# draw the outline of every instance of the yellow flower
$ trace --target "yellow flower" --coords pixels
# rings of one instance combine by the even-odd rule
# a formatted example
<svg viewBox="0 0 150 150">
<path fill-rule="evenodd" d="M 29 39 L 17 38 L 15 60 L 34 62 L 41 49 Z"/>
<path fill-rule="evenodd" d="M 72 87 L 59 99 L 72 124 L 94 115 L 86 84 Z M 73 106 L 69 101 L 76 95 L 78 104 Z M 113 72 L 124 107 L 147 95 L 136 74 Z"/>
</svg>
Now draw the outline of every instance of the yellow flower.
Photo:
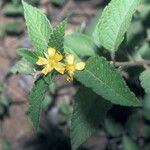
<svg viewBox="0 0 150 150">
<path fill-rule="evenodd" d="M 48 48 L 48 54 L 46 58 L 42 57 L 39 57 L 37 62 L 36 63 L 37 65 L 44 66 L 42 70 L 39 72 L 41 73 L 45 75 L 46 75 L 50 72 L 55 69 L 57 71 L 62 74 L 64 74 L 65 69 L 65 65 L 64 64 L 60 62 L 63 58 L 63 56 L 58 52 L 57 52 L 55 48 L 50 48 L 52 47 Z"/>
<path fill-rule="evenodd" d="M 66 66 L 66 70 L 68 74 L 68 75 L 66 79 L 68 81 L 74 80 L 73 79 L 74 73 L 77 69 L 79 71 L 84 69 L 85 67 L 85 63 L 83 62 L 75 63 L 74 56 L 72 54 L 68 54 L 66 57 L 66 62 L 67 62 Z"/>
</svg>

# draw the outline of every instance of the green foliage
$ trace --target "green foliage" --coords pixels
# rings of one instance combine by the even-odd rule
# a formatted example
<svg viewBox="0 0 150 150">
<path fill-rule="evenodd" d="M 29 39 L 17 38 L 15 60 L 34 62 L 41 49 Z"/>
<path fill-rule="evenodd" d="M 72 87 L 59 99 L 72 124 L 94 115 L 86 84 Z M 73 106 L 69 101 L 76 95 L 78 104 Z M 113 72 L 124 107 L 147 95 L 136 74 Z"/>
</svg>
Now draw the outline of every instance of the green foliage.
<svg viewBox="0 0 150 150">
<path fill-rule="evenodd" d="M 11 150 L 12 148 L 10 143 L 2 139 L 0 139 L 0 145 L 1 145 L 3 150 Z"/>
<path fill-rule="evenodd" d="M 8 16 L 14 16 L 23 15 L 23 9 L 21 5 L 17 6 L 19 5 L 15 6 L 17 5 L 7 4 L 9 5 L 6 5 L 2 11 L 3 13 L 4 14 Z"/>
<path fill-rule="evenodd" d="M 133 113 L 133 114 L 129 116 L 127 121 L 126 124 L 126 128 L 127 132 L 131 137 L 136 138 L 141 137 L 143 133 L 141 132 L 143 132 L 141 126 L 143 126 L 142 120 L 142 116 L 138 113 Z"/>
<path fill-rule="evenodd" d="M 47 110 L 49 106 L 50 106 L 53 101 L 53 98 L 51 96 L 47 95 L 46 95 L 42 103 L 42 106 L 43 110 Z"/>
<path fill-rule="evenodd" d="M 105 126 L 106 130 L 109 134 L 110 136 L 115 137 L 120 137 L 123 133 L 124 129 L 123 131 L 123 128 L 120 123 L 119 123 L 114 120 L 112 120 L 114 119 L 109 117 L 105 119 Z"/>
<path fill-rule="evenodd" d="M 28 32 L 30 37 L 32 41 L 32 43 L 34 47 L 35 48 L 40 51 L 44 51 L 47 50 L 48 46 L 49 38 L 50 40 L 50 35 L 52 32 L 52 28 L 50 23 L 46 17 L 41 11 L 36 8 L 35 8 L 28 4 L 23 1 L 24 12 L 26 23 L 28 28 Z"/>
<path fill-rule="evenodd" d="M 80 33 L 75 33 L 68 35 L 65 37 L 65 41 L 64 45 L 69 49 L 73 50 L 77 55 L 83 57 L 87 56 L 91 56 L 95 55 L 95 54 L 94 50 L 95 46 L 92 40 L 91 39 L 91 38 L 84 34 Z"/>
<path fill-rule="evenodd" d="M 70 125 L 70 113 L 71 115 L 70 105 L 65 101 L 67 100 L 63 99 L 58 103 L 58 107 L 60 111 L 59 117 L 59 121 L 60 125 L 62 123 L 67 123 L 69 127 Z"/>
<path fill-rule="evenodd" d="M 124 133 L 128 134 L 130 137 L 124 135 L 122 142 L 123 149 L 127 150 L 139 148 L 138 147 L 131 138 L 138 140 L 138 138 L 148 139 L 150 136 L 150 127 L 142 120 L 146 119 L 149 120 L 150 109 L 149 106 L 149 85 L 147 81 L 150 81 L 148 71 L 143 72 L 140 78 L 142 85 L 146 92 L 146 95 L 144 99 L 144 114 L 140 115 L 137 113 L 130 115 L 132 108 L 128 108 L 130 109 L 129 113 L 125 111 L 121 114 L 122 122 L 120 122 L 114 117 L 116 112 L 114 111 L 109 113 L 109 117 L 105 118 L 107 111 L 111 108 L 112 104 L 111 103 L 124 106 L 142 106 L 142 103 L 138 100 L 133 92 L 131 92 L 121 75 L 124 75 L 129 86 L 140 97 L 144 96 L 135 90 L 142 90 L 137 79 L 137 69 L 140 74 L 143 68 L 137 66 L 136 69 L 131 69 L 134 74 L 133 76 L 128 69 L 129 66 L 116 69 L 118 67 L 117 62 L 112 64 L 106 60 L 110 60 L 110 54 L 101 47 L 99 54 L 94 51 L 98 49 L 94 43 L 91 35 L 94 30 L 94 41 L 98 46 L 102 46 L 111 52 L 117 50 L 122 42 L 120 49 L 121 53 L 116 53 L 117 57 L 114 57 L 116 61 L 136 61 L 150 59 L 149 47 L 149 39 L 150 37 L 147 29 L 145 29 L 145 20 L 148 16 L 148 13 L 142 11 L 143 7 L 140 6 L 134 20 L 127 33 L 126 32 L 129 26 L 133 15 L 140 0 L 112 0 L 108 6 L 105 9 L 99 21 L 101 10 L 90 24 L 84 31 L 75 32 L 65 37 L 65 30 L 67 21 L 65 20 L 53 28 L 44 14 L 37 9 L 23 2 L 24 14 L 30 38 L 36 51 L 31 51 L 28 49 L 21 49 L 17 50 L 18 54 L 23 58 L 10 70 L 15 73 L 33 74 L 34 69 L 43 69 L 35 65 L 39 56 L 45 56 L 44 53 L 48 47 L 54 47 L 65 56 L 68 52 L 75 55 L 76 63 L 82 57 L 86 60 L 89 56 L 84 70 L 75 72 L 75 79 L 80 82 L 73 81 L 80 87 L 73 104 L 73 112 L 71 118 L 71 141 L 73 149 L 75 150 L 89 138 L 98 128 L 102 123 L 108 137 L 116 140 L 120 143 Z M 39 129 L 40 115 L 43 108 L 46 112 L 53 103 L 59 89 L 56 90 L 57 86 L 53 79 L 57 76 L 56 72 L 52 72 L 46 76 L 42 75 L 35 81 L 30 98 L 29 114 L 34 128 Z M 70 128 L 70 113 L 71 109 L 70 104 L 65 99 L 61 99 L 57 104 L 60 115 L 58 113 L 59 125 L 66 123 Z M 113 106 L 112 111 L 115 107 L 120 108 L 120 106 Z M 124 35 L 126 33 L 126 38 L 124 41 Z M 127 56 L 124 59 L 122 54 Z M 135 80 L 130 81 L 131 77 Z M 105 57 L 99 57 L 98 55 L 101 55 Z M 138 128 L 142 125 L 142 129 Z M 83 88 L 81 84 L 85 86 Z M 65 63 L 64 59 L 62 62 Z"/>
<path fill-rule="evenodd" d="M 67 0 L 48 0 L 53 4 L 58 6 L 62 6 L 66 1 Z"/>
<path fill-rule="evenodd" d="M 51 35 L 50 34 L 49 45 L 48 43 L 49 47 L 53 47 L 60 51 L 61 52 L 63 52 L 63 48 L 64 38 L 65 31 L 67 20 L 64 20 L 64 21 L 59 24 L 59 25 L 55 27 Z"/>
<path fill-rule="evenodd" d="M 29 101 L 29 112 L 30 118 L 32 122 L 34 129 L 38 130 L 39 129 L 40 117 L 42 108 L 42 104 L 45 97 L 45 92 L 47 91 L 48 87 L 48 85 L 46 84 L 44 79 L 41 79 L 37 80 L 33 86 Z"/>
<path fill-rule="evenodd" d="M 35 64 L 37 60 L 39 55 L 37 51 L 33 51 L 29 49 L 25 48 L 19 48 L 21 49 L 17 49 L 17 54 L 18 54 L 23 57 L 30 63 Z"/>
<path fill-rule="evenodd" d="M 112 102 L 112 103 L 127 106 L 141 106 L 141 104 L 140 102 L 135 96 L 128 88 L 125 83 L 123 79 L 115 68 L 102 57 L 94 56 L 96 57 L 91 57 L 86 63 L 86 68 L 82 71 L 77 72 L 75 76 L 78 81 L 79 81 L 86 86 L 89 87 L 95 92 L 99 95 Z"/>
<path fill-rule="evenodd" d="M 137 20 L 138 21 L 133 21 L 131 25 L 128 30 L 127 35 L 127 41 L 128 45 L 129 45 L 133 46 L 137 44 L 137 42 L 141 40 L 141 36 L 143 38 L 144 37 L 143 32 L 144 32 L 144 28 L 142 24 L 142 22 L 141 22 Z"/>
<path fill-rule="evenodd" d="M 16 6 L 18 6 L 20 4 L 20 0 L 12 0 L 12 4 Z"/>
<path fill-rule="evenodd" d="M 28 74 L 33 74 L 34 68 L 34 66 L 27 60 L 23 58 L 17 62 L 12 68 L 11 66 L 10 72 L 12 72 L 14 74 L 18 73 L 23 74 L 30 75 Z"/>
<path fill-rule="evenodd" d="M 1 118 L 4 114 L 6 110 L 10 103 L 10 101 L 6 96 L 2 95 L 0 97 L 0 116 Z"/>
<path fill-rule="evenodd" d="M 148 143 L 144 148 L 143 150 L 149 150 L 150 148 L 150 143 Z"/>
<path fill-rule="evenodd" d="M 123 148 L 123 150 L 139 150 L 140 149 L 136 143 L 129 137 L 125 135 L 122 140 Z"/>
<path fill-rule="evenodd" d="M 65 100 L 66 99 L 62 100 L 61 100 L 59 104 L 60 111 L 64 114 L 67 115 L 71 112 L 69 112 L 69 107 Z"/>
<path fill-rule="evenodd" d="M 53 94 L 56 92 L 56 87 L 57 89 L 56 84 L 54 81 L 52 82 L 51 83 L 49 86 L 50 93 Z"/>
<path fill-rule="evenodd" d="M 4 91 L 5 89 L 5 87 L 4 82 L 3 84 L 0 80 L 0 93 Z"/>
<path fill-rule="evenodd" d="M 5 34 L 5 29 L 4 25 L 0 25 L 0 38 L 3 38 Z"/>
<path fill-rule="evenodd" d="M 147 94 L 144 99 L 144 115 L 147 120 L 150 120 L 150 94 Z"/>
<path fill-rule="evenodd" d="M 31 4 L 35 4 L 35 5 L 39 3 L 40 0 L 27 0 L 25 1 Z"/>
<path fill-rule="evenodd" d="M 111 52 L 114 51 L 116 51 L 123 40 L 124 39 L 124 35 L 127 30 L 129 26 L 133 15 L 137 6 L 138 6 L 139 2 L 139 0 L 112 0 L 109 4 L 104 10 L 100 19 L 95 29 L 94 34 L 95 43 L 99 46 L 101 45 Z"/>
<path fill-rule="evenodd" d="M 75 98 L 73 106 L 73 111 L 71 119 L 71 141 L 73 150 L 75 150 L 91 136 L 96 130 L 100 124 L 101 123 L 103 123 L 105 116 L 108 110 L 110 109 L 111 105 L 110 103 L 106 101 L 101 97 L 92 92 L 90 89 L 81 87 L 83 88 L 80 88 Z"/>
<path fill-rule="evenodd" d="M 149 120 L 150 120 L 150 82 L 149 84 L 150 78 L 150 71 L 149 70 L 145 70 L 145 71 L 141 73 L 140 78 L 141 84 L 144 89 L 146 93 L 144 100 L 144 110 L 145 118 Z"/>
<path fill-rule="evenodd" d="M 142 87 L 144 88 L 145 92 L 150 94 L 150 83 L 148 82 L 150 79 L 150 71 L 148 70 L 144 71 L 140 76 L 140 79 Z"/>
<path fill-rule="evenodd" d="M 29 116 L 33 125 L 34 129 L 37 131 L 39 128 L 40 121 L 40 117 L 42 109 L 42 108 L 44 109 L 46 108 L 46 104 L 49 104 L 50 105 L 52 101 L 50 100 L 52 99 L 48 99 L 47 95 L 45 98 L 45 94 L 48 90 L 48 85 L 52 83 L 54 75 L 50 74 L 48 75 L 43 78 L 37 79 L 34 84 L 33 86 L 29 100 Z"/>
<path fill-rule="evenodd" d="M 143 59 L 148 60 L 150 59 L 150 54 L 149 47 L 150 49 L 149 44 L 148 42 L 143 42 L 141 46 L 133 53 L 133 56 L 134 60 L 140 61 L 141 60 L 145 60 Z"/>
<path fill-rule="evenodd" d="M 23 33 L 24 29 L 24 25 L 23 22 L 18 21 L 14 22 L 5 24 L 5 31 L 9 34 L 19 35 L 19 34 Z"/>
</svg>

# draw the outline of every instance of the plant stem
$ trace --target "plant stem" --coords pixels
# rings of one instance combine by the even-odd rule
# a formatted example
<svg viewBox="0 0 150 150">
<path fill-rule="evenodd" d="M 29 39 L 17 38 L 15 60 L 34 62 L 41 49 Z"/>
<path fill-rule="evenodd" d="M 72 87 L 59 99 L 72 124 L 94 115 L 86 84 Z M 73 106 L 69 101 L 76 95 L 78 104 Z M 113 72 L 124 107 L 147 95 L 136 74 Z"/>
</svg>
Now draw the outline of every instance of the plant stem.
<svg viewBox="0 0 150 150">
<path fill-rule="evenodd" d="M 112 63 L 115 65 L 116 61 L 115 60 L 115 49 L 111 54 Z"/>
<path fill-rule="evenodd" d="M 150 65 L 150 61 L 149 61 L 143 60 L 145 61 L 136 61 L 122 62 L 115 62 L 115 66 L 120 67 L 125 67 L 128 66 L 126 67 L 130 66 L 128 67 L 139 66 L 146 66 Z"/>
</svg>

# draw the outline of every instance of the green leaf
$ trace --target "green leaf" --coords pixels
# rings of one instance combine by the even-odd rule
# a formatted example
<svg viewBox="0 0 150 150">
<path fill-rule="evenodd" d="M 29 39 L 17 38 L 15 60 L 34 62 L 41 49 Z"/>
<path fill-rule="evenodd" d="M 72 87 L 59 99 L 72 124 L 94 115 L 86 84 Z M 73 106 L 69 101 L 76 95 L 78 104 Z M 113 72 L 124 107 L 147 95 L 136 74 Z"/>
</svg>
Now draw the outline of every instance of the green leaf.
<svg viewBox="0 0 150 150">
<path fill-rule="evenodd" d="M 124 35 L 128 28 L 130 24 L 131 20 L 136 8 L 138 5 L 140 0 L 111 0 L 111 1 L 107 7 L 104 10 L 98 24 L 97 25 L 95 29 L 94 34 L 95 43 L 99 46 L 101 45 L 111 52 L 117 50 L 119 46 L 122 42 L 124 38 Z"/>
<path fill-rule="evenodd" d="M 16 21 L 14 22 L 6 23 L 5 26 L 5 30 L 7 33 L 13 35 L 11 34 L 15 35 L 19 35 L 24 32 L 24 23 L 20 21 Z"/>
<path fill-rule="evenodd" d="M 23 0 L 24 13 L 27 26 L 29 35 L 31 39 L 32 43 L 35 49 L 36 48 L 38 50 L 42 51 L 47 50 L 51 32 L 52 32 L 52 28 L 50 23 L 47 18 L 41 11 L 34 7 L 33 7 L 25 2 Z"/>
<path fill-rule="evenodd" d="M 9 98 L 3 95 L 1 95 L 0 98 L 0 105 L 5 107 L 9 106 L 10 102 L 10 99 L 7 99 Z"/>
<path fill-rule="evenodd" d="M 122 140 L 123 148 L 123 150 L 139 150 L 140 149 L 138 145 L 129 137 L 125 135 Z"/>
<path fill-rule="evenodd" d="M 145 70 L 145 71 L 141 73 L 140 78 L 141 84 L 144 89 L 146 93 L 144 100 L 144 114 L 146 119 L 149 120 L 150 120 L 150 82 L 149 84 L 150 80 L 150 71 L 149 70 Z"/>
<path fill-rule="evenodd" d="M 45 93 L 48 88 L 48 83 L 47 85 L 45 81 L 42 77 L 42 79 L 37 80 L 33 86 L 29 101 L 29 115 L 33 125 L 34 129 L 37 130 L 39 129 L 40 117 L 42 108 L 42 104 L 45 97 Z"/>
<path fill-rule="evenodd" d="M 30 62 L 23 58 L 17 62 L 12 68 L 11 66 L 10 72 L 12 72 L 14 74 L 18 73 L 23 74 L 28 74 L 26 75 L 31 74 L 33 74 L 34 68 L 34 67 Z"/>
<path fill-rule="evenodd" d="M 90 58 L 89 59 L 86 63 L 86 66 L 84 70 L 76 72 L 75 77 L 76 79 L 86 86 L 92 89 L 93 91 L 107 100 L 111 101 L 112 103 L 127 106 L 141 106 L 141 104 L 140 102 L 131 91 L 130 91 L 125 82 L 119 73 L 114 67 L 113 65 L 112 65 L 102 57 L 95 56 Z"/>
<path fill-rule="evenodd" d="M 50 73 L 48 75 L 44 77 L 37 80 L 33 86 L 29 101 L 29 115 L 33 125 L 34 129 L 37 130 L 39 129 L 40 117 L 42 109 L 44 105 L 43 102 L 45 98 L 45 94 L 48 89 L 48 85 L 53 81 L 54 75 Z"/>
<path fill-rule="evenodd" d="M 149 143 L 142 149 L 145 150 L 149 150 L 150 148 L 150 143 Z"/>
<path fill-rule="evenodd" d="M 38 56 L 41 56 L 39 55 L 38 55 L 37 51 L 32 51 L 26 48 L 21 48 L 17 49 L 17 54 L 18 54 L 23 57 L 28 61 L 33 64 L 35 64 L 38 58 Z"/>
<path fill-rule="evenodd" d="M 71 119 L 71 142 L 73 150 L 75 150 L 82 144 L 95 132 L 99 125 L 103 122 L 107 112 L 111 107 L 112 106 L 111 103 L 110 103 L 106 101 L 101 97 L 97 95 L 89 89 L 84 87 L 80 88 L 77 94 L 76 94 L 73 106 L 73 111 Z"/>
<path fill-rule="evenodd" d="M 7 5 L 6 5 L 2 11 L 5 15 L 10 16 L 14 16 L 23 15 L 23 9 L 21 5 L 17 6 L 15 5 L 9 4 Z"/>
<path fill-rule="evenodd" d="M 65 38 L 65 46 L 74 51 L 75 51 L 75 52 L 77 55 L 82 57 L 87 56 L 93 56 L 95 54 L 94 50 L 95 46 L 93 42 L 90 38 L 90 37 L 84 34 L 80 33 L 72 33 L 74 34 L 67 35 Z"/>
<path fill-rule="evenodd" d="M 1 138 L 0 141 L 0 145 L 1 145 L 3 150 L 12 150 L 12 145 L 5 139 Z"/>
<path fill-rule="evenodd" d="M 26 2 L 28 2 L 30 4 L 34 5 L 38 5 L 40 1 L 41 0 L 26 0 Z"/>
<path fill-rule="evenodd" d="M 0 39 L 4 37 L 5 35 L 6 30 L 5 25 L 0 25 Z"/>
<path fill-rule="evenodd" d="M 70 113 L 70 107 L 68 103 L 67 103 L 65 99 L 62 99 L 58 104 L 58 106 L 62 114 L 67 115 L 71 114 Z"/>
<path fill-rule="evenodd" d="M 112 119 L 114 118 L 108 118 L 110 117 L 106 118 L 105 122 L 105 126 L 106 130 L 109 134 L 110 135 L 113 137 L 118 137 L 122 135 L 123 133 L 123 128 L 120 123 L 116 122 L 114 122 L 116 121 Z"/>
<path fill-rule="evenodd" d="M 141 114 L 136 112 L 137 113 L 134 113 L 129 116 L 127 121 L 126 122 L 126 126 L 125 127 L 127 132 L 130 136 L 134 138 L 138 138 L 141 137 L 141 136 L 143 132 L 143 127 L 144 129 L 143 124 L 143 117 L 142 119 Z M 142 125 L 142 129 L 141 127 Z"/>
<path fill-rule="evenodd" d="M 0 93 L 4 91 L 6 87 L 5 88 L 5 83 L 4 83 L 0 81 Z"/>
<path fill-rule="evenodd" d="M 143 44 L 139 47 L 138 48 L 136 47 L 135 51 L 133 51 L 133 55 L 132 56 L 135 61 L 140 61 L 145 59 L 148 60 L 150 59 L 150 50 L 149 52 L 150 47 L 148 42 L 143 42 L 145 43 L 141 43 Z M 136 45 L 137 45 L 137 41 L 135 41 Z M 132 42 L 133 44 L 133 41 Z"/>
<path fill-rule="evenodd" d="M 51 3 L 57 6 L 63 6 L 66 1 L 67 0 L 49 0 Z"/>
<path fill-rule="evenodd" d="M 56 84 L 57 83 L 53 82 L 49 85 L 49 89 L 51 94 L 55 94 L 57 89 L 56 90 L 57 86 L 56 88 Z"/>
<path fill-rule="evenodd" d="M 53 47 L 60 51 L 61 52 L 63 52 L 63 46 L 64 40 L 65 30 L 67 22 L 67 20 L 63 20 L 65 21 L 62 21 L 59 25 L 55 27 L 51 35 L 50 34 L 49 45 L 48 43 L 49 47 Z"/>
<path fill-rule="evenodd" d="M 145 92 L 150 94 L 150 71 L 148 70 L 144 71 L 142 74 L 141 72 L 140 78 L 141 84 L 145 91 Z"/>
<path fill-rule="evenodd" d="M 52 103 L 53 101 L 53 98 L 51 96 L 47 95 L 46 95 L 42 103 L 42 107 L 44 111 L 45 109 L 45 112 Z"/>
<path fill-rule="evenodd" d="M 150 94 L 146 94 L 146 95 L 144 99 L 144 115 L 147 120 L 150 120 Z"/>
<path fill-rule="evenodd" d="M 144 28 L 142 24 L 141 20 L 136 20 L 138 21 L 133 21 L 130 26 L 127 32 L 127 41 L 128 45 L 134 46 L 132 47 L 134 48 L 137 44 L 137 42 L 141 42 L 139 41 L 145 37 L 146 36 L 142 33 L 146 32 L 144 30 Z"/>
</svg>

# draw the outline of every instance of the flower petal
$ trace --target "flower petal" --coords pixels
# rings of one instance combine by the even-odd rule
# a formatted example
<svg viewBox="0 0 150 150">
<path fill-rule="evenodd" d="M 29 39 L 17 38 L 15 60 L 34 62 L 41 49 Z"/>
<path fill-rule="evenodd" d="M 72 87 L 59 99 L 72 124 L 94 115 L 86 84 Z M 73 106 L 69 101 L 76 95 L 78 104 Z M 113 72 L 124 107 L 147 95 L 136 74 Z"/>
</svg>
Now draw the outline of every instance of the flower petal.
<svg viewBox="0 0 150 150">
<path fill-rule="evenodd" d="M 73 64 L 74 62 L 74 56 L 72 54 L 68 54 L 66 57 L 66 62 L 69 64 Z"/>
<path fill-rule="evenodd" d="M 72 81 L 73 79 L 73 77 L 67 76 L 66 79 L 68 81 Z"/>
<path fill-rule="evenodd" d="M 72 81 L 73 80 L 74 72 L 72 71 L 68 71 L 68 76 L 66 78 L 67 81 Z"/>
<path fill-rule="evenodd" d="M 41 72 L 42 73 L 45 75 L 46 75 L 53 70 L 53 67 L 49 64 L 45 65 L 45 66 Z"/>
<path fill-rule="evenodd" d="M 48 48 L 48 53 L 49 57 L 54 57 L 56 52 L 56 49 L 51 47 Z"/>
<path fill-rule="evenodd" d="M 83 62 L 79 62 L 81 63 L 77 63 L 75 69 L 78 70 L 83 70 L 85 67 L 85 63 Z"/>
<path fill-rule="evenodd" d="M 65 65 L 61 63 L 55 63 L 54 67 L 56 71 L 57 71 L 62 74 L 64 74 L 65 69 Z"/>
<path fill-rule="evenodd" d="M 47 59 L 43 57 L 39 57 L 38 61 L 35 63 L 38 65 L 44 65 L 48 63 L 48 60 Z"/>
<path fill-rule="evenodd" d="M 54 58 L 55 62 L 58 62 L 62 60 L 63 58 L 62 54 L 60 53 L 55 53 Z"/>
</svg>

